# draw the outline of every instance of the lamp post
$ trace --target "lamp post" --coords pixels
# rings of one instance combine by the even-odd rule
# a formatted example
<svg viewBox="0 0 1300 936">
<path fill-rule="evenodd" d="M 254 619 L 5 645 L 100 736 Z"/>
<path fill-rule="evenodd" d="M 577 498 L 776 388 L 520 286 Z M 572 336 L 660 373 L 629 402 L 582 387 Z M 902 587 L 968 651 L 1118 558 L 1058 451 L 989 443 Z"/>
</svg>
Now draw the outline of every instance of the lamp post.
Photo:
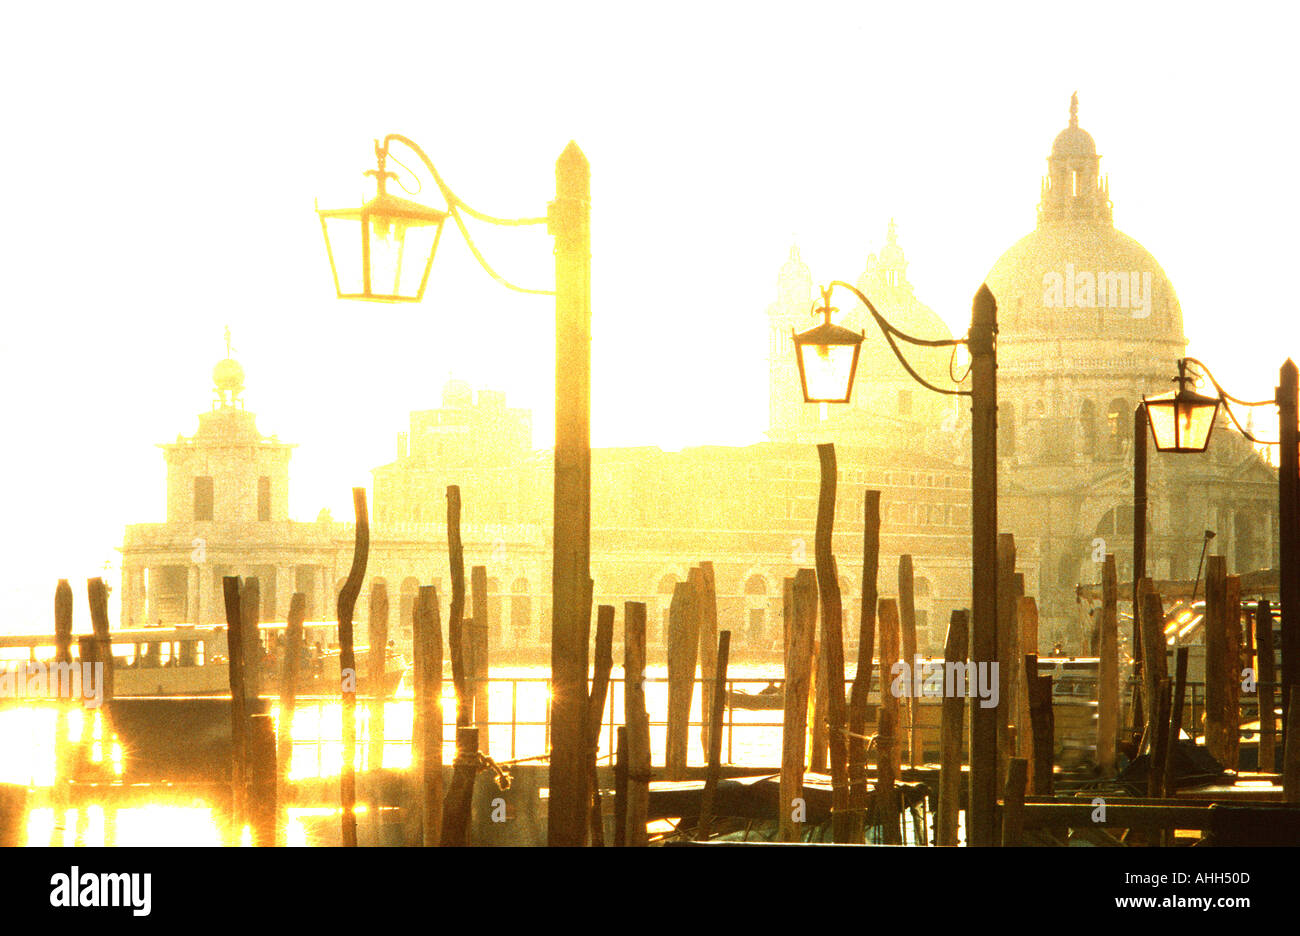
<svg viewBox="0 0 1300 936">
<path fill-rule="evenodd" d="M 1300 384 L 1295 363 L 1289 359 L 1282 365 L 1273 401 L 1242 401 L 1226 393 L 1203 363 L 1191 357 L 1178 360 L 1178 391 L 1145 400 L 1152 433 L 1157 450 L 1181 453 L 1205 451 L 1221 406 L 1244 437 L 1255 444 L 1279 444 L 1279 591 L 1282 640 L 1282 663 L 1283 732 L 1289 717 L 1289 687 L 1300 684 L 1300 447 Z M 1257 439 L 1234 416 L 1230 403 L 1245 406 L 1277 405 L 1279 414 L 1279 437 L 1277 443 Z M 1188 389 L 1187 365 L 1195 366 L 1213 385 L 1218 395 L 1214 397 L 1203 396 Z"/>
<path fill-rule="evenodd" d="M 997 604 L 996 559 L 997 522 L 996 409 L 996 302 L 989 288 L 983 284 L 974 296 L 970 330 L 964 339 L 926 340 L 907 335 L 889 323 L 862 292 L 844 281 L 834 281 L 822 292 L 822 302 L 813 312 L 824 317 L 822 324 L 793 337 L 805 402 L 849 402 L 861 343 L 866 335 L 831 324 L 831 292 L 837 287 L 848 290 L 867 308 L 899 362 L 915 381 L 940 394 L 970 397 L 972 408 L 972 617 L 971 662 L 994 673 L 997 665 Z M 966 840 L 973 845 L 995 844 L 994 825 L 997 797 L 997 708 L 985 708 L 972 696 L 969 797 Z M 965 344 L 971 356 L 969 390 L 944 389 L 928 382 L 909 364 L 899 348 L 898 341 L 922 347 L 954 347 Z"/>
<path fill-rule="evenodd" d="M 423 150 L 407 137 L 392 133 L 374 144 L 378 168 L 365 172 L 376 179 L 377 197 L 359 208 L 319 211 L 338 298 L 394 302 L 420 302 L 445 221 L 451 218 L 482 267 L 503 286 L 521 292 L 556 297 L 556 373 L 551 647 L 552 667 L 552 744 L 548 800 L 549 845 L 582 845 L 586 843 L 587 819 L 586 727 L 590 562 L 590 169 L 585 154 L 571 141 L 556 162 L 556 198 L 545 217 L 501 219 L 472 209 L 449 188 Z M 499 226 L 545 225 L 555 238 L 555 290 L 526 289 L 509 282 L 492 269 L 472 241 L 461 214 Z M 390 145 L 401 142 L 419 157 L 445 201 L 445 208 L 433 208 L 388 194 L 385 182 L 398 178 L 386 169 Z"/>
</svg>

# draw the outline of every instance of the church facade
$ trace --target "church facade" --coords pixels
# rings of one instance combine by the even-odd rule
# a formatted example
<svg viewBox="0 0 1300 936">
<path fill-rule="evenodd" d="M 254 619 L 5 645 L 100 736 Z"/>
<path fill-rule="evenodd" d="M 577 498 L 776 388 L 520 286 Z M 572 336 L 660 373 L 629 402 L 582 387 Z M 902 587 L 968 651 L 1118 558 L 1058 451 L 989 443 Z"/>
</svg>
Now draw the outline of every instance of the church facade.
<svg viewBox="0 0 1300 936">
<path fill-rule="evenodd" d="M 748 446 L 704 446 L 668 453 L 652 446 L 592 451 L 592 569 L 597 603 L 646 602 L 652 647 L 660 654 L 672 588 L 701 560 L 714 562 L 721 627 L 732 629 L 736 658 L 771 654 L 780 645 L 782 581 L 812 560 L 819 477 L 816 443 L 835 442 L 840 469 L 834 545 L 844 598 L 846 634 L 856 636 L 860 605 L 864 491 L 881 490 L 880 596 L 896 595 L 899 555 L 914 557 L 919 650 L 940 654 L 950 612 L 970 605 L 970 443 L 968 398 L 929 391 L 907 374 L 857 301 L 835 294 L 846 325 L 867 329 L 851 404 L 821 407 L 803 402 L 790 334 L 808 328 L 814 292 L 812 272 L 792 248 L 764 318 L 769 337 L 769 438 Z M 1160 266 L 1139 243 L 1114 228 L 1111 202 L 1094 143 L 1072 108 L 1069 126 L 1053 142 L 1035 229 L 997 259 L 987 279 L 999 306 L 999 528 L 1017 535 L 1018 568 L 1040 605 L 1042 643 L 1087 652 L 1074 586 L 1099 578 L 1098 556 L 1116 553 L 1122 579 L 1131 568 L 1133 411 L 1143 395 L 1164 392 L 1186 346 L 1179 300 Z M 447 607 L 446 488 L 460 486 L 465 564 L 487 566 L 490 639 L 505 662 L 513 649 L 536 656 L 549 643 L 552 464 L 550 453 L 533 449 L 531 412 L 509 407 L 503 395 L 449 382 L 440 408 L 413 412 L 392 462 L 373 469 L 371 552 L 357 619 L 365 622 L 371 583 L 383 581 L 398 617 L 392 632 L 405 645 L 417 588 L 434 583 Z M 256 575 L 261 588 L 264 620 L 283 620 L 293 591 L 306 592 L 310 619 L 330 619 L 351 559 L 353 528 L 323 514 L 314 524 L 287 518 L 289 445 L 261 435 L 242 403 L 243 371 L 228 356 L 214 371 L 215 400 L 194 434 L 162 447 L 168 464 L 167 522 L 128 526 L 122 552 L 123 623 L 221 622 L 221 576 Z M 1276 473 L 1240 435 L 1221 426 L 1204 455 L 1149 457 L 1148 574 L 1187 579 L 1195 573 L 1204 530 L 1211 529 L 1232 573 L 1272 566 L 1276 556 Z M 855 284 L 894 326 L 920 339 L 951 339 L 947 325 L 916 297 L 893 222 Z M 903 347 L 910 364 L 931 384 L 954 389 L 966 386 L 950 348 Z"/>
</svg>

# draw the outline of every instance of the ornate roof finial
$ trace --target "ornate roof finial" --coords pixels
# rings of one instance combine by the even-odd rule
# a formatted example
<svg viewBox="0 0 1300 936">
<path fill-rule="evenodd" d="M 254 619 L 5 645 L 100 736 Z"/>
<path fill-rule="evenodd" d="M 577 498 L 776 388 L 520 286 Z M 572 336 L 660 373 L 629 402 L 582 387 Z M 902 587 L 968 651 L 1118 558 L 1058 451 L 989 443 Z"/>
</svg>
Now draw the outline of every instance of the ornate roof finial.
<svg viewBox="0 0 1300 936">
<path fill-rule="evenodd" d="M 224 329 L 224 338 L 226 346 L 227 358 L 231 357 L 232 347 L 232 343 L 231 332 L 228 325 Z"/>
<path fill-rule="evenodd" d="M 1070 109 L 1070 119 L 1069 126 L 1072 128 L 1078 128 L 1078 95 L 1076 90 L 1072 95 Z"/>
<path fill-rule="evenodd" d="M 888 228 L 887 237 L 887 243 L 892 245 L 897 243 L 897 236 L 895 219 L 891 217 Z"/>
</svg>

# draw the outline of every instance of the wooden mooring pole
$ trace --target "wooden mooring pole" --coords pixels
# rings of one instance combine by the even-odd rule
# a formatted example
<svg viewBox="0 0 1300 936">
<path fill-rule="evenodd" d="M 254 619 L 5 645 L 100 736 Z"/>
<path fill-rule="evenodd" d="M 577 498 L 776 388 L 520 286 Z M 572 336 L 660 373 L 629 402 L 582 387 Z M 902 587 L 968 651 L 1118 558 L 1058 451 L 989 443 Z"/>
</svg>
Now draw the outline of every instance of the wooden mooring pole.
<svg viewBox="0 0 1300 936">
<path fill-rule="evenodd" d="M 915 685 L 916 673 L 912 672 L 917 662 L 917 643 L 914 586 L 913 556 L 905 554 L 899 557 L 898 578 L 898 599 L 903 659 L 907 666 L 911 684 Z M 916 766 L 920 763 L 920 754 L 918 750 L 920 699 L 910 688 L 907 697 L 908 725 L 907 740 L 909 765 Z"/>
<path fill-rule="evenodd" d="M 353 616 L 364 578 L 368 559 L 369 541 L 368 509 L 365 488 L 353 488 L 355 523 L 354 554 L 349 574 L 340 592 L 337 602 L 340 649 L 340 678 L 342 693 L 342 730 L 343 760 L 340 779 L 341 823 L 342 844 L 346 847 L 357 847 L 355 758 L 356 754 L 356 685 L 357 679 L 354 646 Z"/>
<path fill-rule="evenodd" d="M 604 723 L 604 716 L 613 662 L 612 651 L 615 611 L 614 606 L 600 605 L 597 610 L 593 680 L 588 702 L 586 725 L 589 754 L 589 788 L 591 792 L 589 811 L 590 844 L 594 846 L 605 846 L 603 812 L 598 776 L 598 761 L 600 734 Z"/>
<path fill-rule="evenodd" d="M 1115 771 L 1120 721 L 1119 669 L 1118 664 L 1118 588 L 1115 555 L 1106 553 L 1102 572 L 1103 600 L 1100 619 L 1097 741 L 1096 745 L 1099 771 L 1102 777 L 1109 778 L 1115 775 Z"/>
<path fill-rule="evenodd" d="M 1227 705 L 1224 674 L 1228 671 L 1228 649 L 1227 630 L 1228 622 L 1226 560 L 1222 555 L 1211 555 L 1207 561 L 1205 581 L 1205 740 L 1208 751 L 1219 763 L 1228 766 L 1227 727 L 1225 720 Z"/>
<path fill-rule="evenodd" d="M 698 649 L 697 618 L 694 608 L 695 587 L 690 581 L 676 583 L 670 605 L 667 641 L 668 699 L 665 751 L 666 778 L 670 780 L 684 780 L 687 765 L 689 720 L 695 682 L 696 660 Z"/>
<path fill-rule="evenodd" d="M 458 727 L 456 735 L 457 752 L 453 766 L 453 774 L 450 788 L 445 798 L 442 825 L 441 846 L 446 847 L 468 847 L 475 779 L 480 765 L 479 743 L 476 727 Z"/>
<path fill-rule="evenodd" d="M 1009 759 L 1008 771 L 1003 802 L 1001 843 L 1005 848 L 1024 845 L 1025 807 L 1025 796 L 1028 774 L 1028 761 L 1024 758 L 1014 757 Z"/>
<path fill-rule="evenodd" d="M 699 625 L 699 664 L 702 681 L 701 714 L 701 746 L 707 760 L 710 743 L 711 723 L 707 713 L 712 712 L 712 701 L 715 690 L 714 675 L 716 669 L 718 632 L 718 618 L 715 573 L 712 561 L 700 562 L 698 576 L 694 577 L 697 588 L 695 603 Z"/>
<path fill-rule="evenodd" d="M 1275 713 L 1277 702 L 1276 685 L 1277 681 L 1271 610 L 1269 601 L 1261 599 L 1256 606 L 1255 625 L 1256 644 L 1258 656 L 1258 698 L 1260 718 L 1259 770 L 1272 772 L 1277 769 L 1276 742 L 1277 723 Z"/>
<path fill-rule="evenodd" d="M 367 766 L 370 771 L 375 772 L 383 768 L 385 740 L 385 695 L 383 690 L 386 680 L 386 661 L 389 630 L 389 598 L 386 583 L 379 581 L 372 581 L 368 621 L 368 643 L 367 666 L 369 705 L 369 743 L 367 757 Z M 377 781 L 378 773 L 371 773 Z M 377 790 L 377 783 L 372 786 Z"/>
<path fill-rule="evenodd" d="M 240 579 L 236 576 L 225 576 L 223 580 L 223 593 L 227 630 L 228 679 L 231 696 L 231 742 L 232 746 L 231 789 L 231 824 L 237 839 L 246 820 L 245 805 L 247 751 L 246 736 L 246 706 L 244 654 L 240 607 Z"/>
<path fill-rule="evenodd" d="M 624 719 L 627 729 L 628 795 L 626 843 L 632 848 L 647 845 L 647 816 L 649 784 L 651 777 L 650 736 L 645 697 L 646 634 L 646 605 L 641 602 L 626 602 L 624 620 L 624 708 Z"/>
<path fill-rule="evenodd" d="M 896 599 L 882 598 L 879 602 L 878 618 L 880 646 L 880 669 L 881 703 L 878 714 L 877 741 L 877 778 L 875 792 L 877 815 L 882 825 L 885 844 L 901 844 L 901 833 L 897 791 L 895 785 L 900 773 L 899 726 L 900 699 L 891 686 L 895 678 L 892 672 L 901 652 L 898 609 Z"/>
<path fill-rule="evenodd" d="M 818 445 L 820 472 L 820 491 L 815 533 L 815 562 L 818 585 L 821 626 L 821 656 L 824 661 L 828 756 L 832 785 L 832 836 L 835 843 L 849 843 L 851 834 L 851 817 L 849 812 L 848 739 L 845 733 L 848 727 L 843 640 L 842 599 L 832 541 L 837 487 L 837 468 L 834 445 L 828 443 Z"/>
<path fill-rule="evenodd" d="M 414 729 L 416 764 L 414 774 L 418 784 L 421 842 L 426 846 L 434 846 L 440 842 L 443 805 L 443 780 L 442 776 L 444 716 L 442 701 L 443 653 L 438 596 L 434 586 L 419 586 L 413 617 L 415 714 Z"/>
<path fill-rule="evenodd" d="M 487 588 L 487 571 L 485 566 L 472 566 L 470 579 L 472 607 L 468 635 L 472 653 L 470 666 L 474 691 L 474 721 L 479 733 L 478 742 L 483 752 L 490 753 L 489 712 L 490 663 L 489 658 L 489 630 Z"/>
<path fill-rule="evenodd" d="M 782 757 L 778 811 L 780 841 L 795 842 L 801 839 L 804 810 L 803 796 L 809 685 L 811 675 L 812 649 L 816 624 L 817 596 L 815 572 L 810 569 L 800 569 L 794 578 L 785 580 L 784 597 L 784 668 L 785 672 L 783 710 Z"/>
<path fill-rule="evenodd" d="M 730 630 L 722 630 L 718 636 L 718 644 L 714 656 L 714 684 L 717 689 L 712 698 L 712 703 L 706 717 L 710 725 L 710 729 L 706 779 L 702 794 L 699 822 L 697 829 L 697 840 L 704 841 L 709 836 L 713 819 L 716 794 L 721 772 L 721 754 L 722 728 L 726 697 L 725 690 L 729 656 Z"/>
<path fill-rule="evenodd" d="M 850 808 L 853 821 L 851 832 L 853 842 L 863 841 L 868 796 L 866 735 L 868 720 L 869 692 L 874 666 L 874 651 L 878 578 L 880 515 L 880 491 L 867 490 L 864 494 L 864 526 L 859 636 L 857 657 L 848 706 L 849 722 L 849 762 Z"/>
<path fill-rule="evenodd" d="M 952 611 L 945 643 L 945 682 L 949 672 L 953 673 L 953 686 L 946 686 L 941 707 L 940 773 L 936 835 L 936 844 L 942 846 L 958 846 L 959 816 L 961 810 L 962 748 L 966 697 L 972 690 L 966 683 L 966 676 L 975 674 L 966 668 L 969 640 L 968 612 L 962 608 Z M 959 673 L 963 682 L 958 692 L 957 677 Z"/>
</svg>

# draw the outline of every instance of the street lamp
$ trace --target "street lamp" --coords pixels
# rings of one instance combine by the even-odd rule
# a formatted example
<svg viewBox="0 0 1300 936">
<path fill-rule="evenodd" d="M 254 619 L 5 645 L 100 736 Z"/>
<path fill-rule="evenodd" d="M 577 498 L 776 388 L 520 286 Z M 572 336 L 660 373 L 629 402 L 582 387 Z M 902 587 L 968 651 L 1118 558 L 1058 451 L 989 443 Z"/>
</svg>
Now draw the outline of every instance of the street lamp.
<svg viewBox="0 0 1300 936">
<path fill-rule="evenodd" d="M 1150 416 L 1152 432 L 1159 450 L 1179 452 L 1202 452 L 1207 446 L 1220 405 L 1241 434 L 1252 444 L 1279 445 L 1279 595 L 1282 641 L 1282 693 L 1284 738 L 1289 716 L 1290 687 L 1300 685 L 1300 376 L 1294 363 L 1289 359 L 1282 365 L 1274 400 L 1244 401 L 1227 394 L 1206 366 L 1195 358 L 1184 358 L 1177 361 L 1180 391 L 1145 401 L 1150 415 L 1153 404 L 1163 409 L 1160 416 Z M 1279 437 L 1276 442 L 1258 439 L 1238 421 L 1229 404 L 1251 407 L 1277 405 L 1279 414 Z M 1195 366 L 1211 383 L 1218 394 L 1213 399 L 1187 391 L 1186 367 Z"/>
<path fill-rule="evenodd" d="M 1177 453 L 1197 453 L 1205 451 L 1220 407 L 1220 398 L 1201 395 L 1188 387 L 1190 380 L 1186 375 L 1187 358 L 1178 361 L 1178 376 L 1173 379 L 1180 385 L 1177 391 L 1154 397 L 1144 397 L 1144 404 L 1157 451 Z"/>
<path fill-rule="evenodd" d="M 866 332 L 857 332 L 832 324 L 830 315 L 838 310 L 829 305 L 829 289 L 823 291 L 823 306 L 814 312 L 825 315 L 823 323 L 800 334 L 793 334 L 801 383 L 806 403 L 845 403 L 849 402 L 861 345 Z"/>
<path fill-rule="evenodd" d="M 971 326 L 965 339 L 926 340 L 909 335 L 890 325 L 862 292 L 844 281 L 834 281 L 822 291 L 821 306 L 814 305 L 813 314 L 823 316 L 823 324 L 793 337 L 806 402 L 848 402 L 851 395 L 859 348 L 866 334 L 831 325 L 831 294 L 836 287 L 849 290 L 870 313 L 899 362 L 912 378 L 935 393 L 970 397 L 972 408 L 972 620 L 971 661 L 982 668 L 997 664 L 997 600 L 996 557 L 997 523 L 996 413 L 996 302 L 987 285 L 982 285 L 973 299 Z M 993 845 L 997 795 L 997 708 L 985 708 L 972 702 L 967 840 L 973 845 Z M 898 341 L 921 347 L 967 347 L 970 357 L 970 390 L 945 389 L 931 384 L 918 374 L 900 350 Z"/>
<path fill-rule="evenodd" d="M 570 142 L 556 162 L 557 195 L 544 217 L 504 219 L 473 210 L 448 187 L 425 152 L 406 136 L 390 134 L 374 144 L 378 167 L 365 173 L 376 179 L 377 197 L 360 208 L 319 211 L 338 297 L 391 302 L 420 301 L 445 220 L 453 220 L 479 263 L 498 283 L 519 292 L 556 297 L 556 428 L 555 435 L 552 594 L 552 724 L 548 812 L 550 845 L 583 845 L 586 841 L 588 808 L 586 727 L 590 560 L 590 173 L 588 161 L 576 143 Z M 555 237 L 555 290 L 526 289 L 506 280 L 493 269 L 472 242 L 462 215 L 499 226 L 545 225 Z M 432 208 L 387 194 L 385 181 L 397 178 L 385 168 L 392 143 L 401 143 L 419 157 L 438 189 L 446 208 Z"/>
</svg>

